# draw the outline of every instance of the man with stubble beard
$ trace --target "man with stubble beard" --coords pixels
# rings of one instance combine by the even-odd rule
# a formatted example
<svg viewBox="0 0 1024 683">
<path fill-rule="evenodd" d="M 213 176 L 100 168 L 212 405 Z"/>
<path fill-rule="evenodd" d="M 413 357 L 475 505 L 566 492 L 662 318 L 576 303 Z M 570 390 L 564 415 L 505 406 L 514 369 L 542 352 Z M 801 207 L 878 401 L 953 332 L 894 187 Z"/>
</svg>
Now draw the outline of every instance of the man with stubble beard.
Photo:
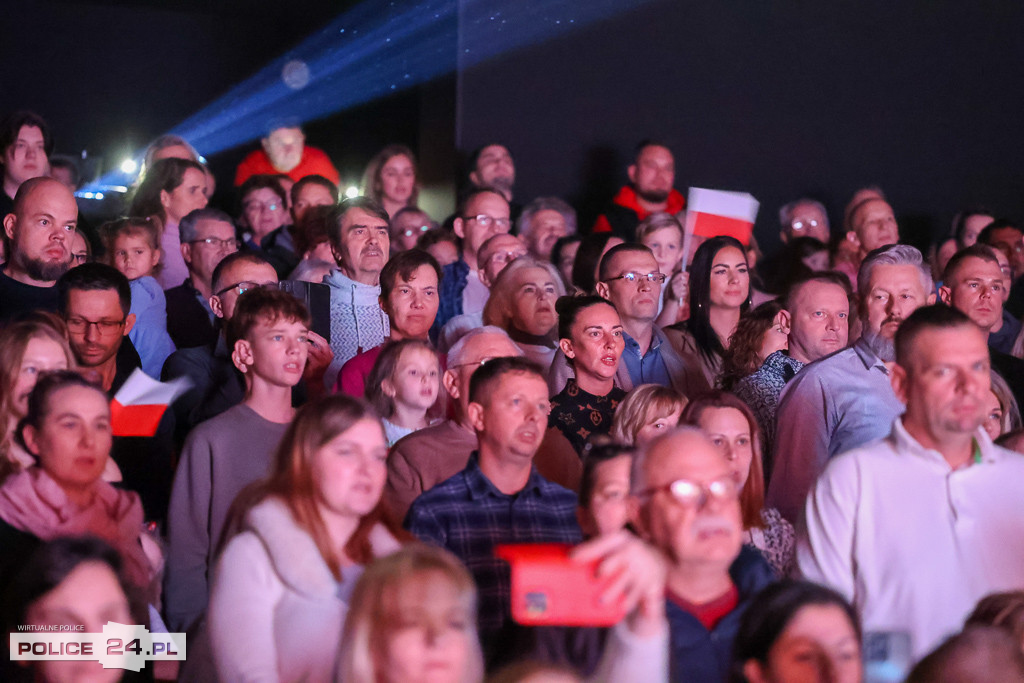
<svg viewBox="0 0 1024 683">
<path fill-rule="evenodd" d="M 57 311 L 59 300 L 54 284 L 71 266 L 71 239 L 77 227 L 78 209 L 73 195 L 62 183 L 47 177 L 27 179 L 20 187 L 14 201 L 14 212 L 3 217 L 4 237 L 7 248 L 8 259 L 0 276 L 0 325 L 34 310 Z"/>
</svg>

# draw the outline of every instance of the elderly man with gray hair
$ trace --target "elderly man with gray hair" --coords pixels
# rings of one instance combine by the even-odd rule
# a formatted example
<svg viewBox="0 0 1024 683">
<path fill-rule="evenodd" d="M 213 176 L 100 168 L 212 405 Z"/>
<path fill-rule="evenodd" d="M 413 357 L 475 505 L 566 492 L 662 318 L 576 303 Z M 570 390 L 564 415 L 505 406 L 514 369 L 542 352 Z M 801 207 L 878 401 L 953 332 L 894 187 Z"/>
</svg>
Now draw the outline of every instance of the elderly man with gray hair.
<svg viewBox="0 0 1024 683">
<path fill-rule="evenodd" d="M 801 237 L 811 237 L 817 239 L 825 244 L 829 244 L 830 234 L 830 228 L 827 212 L 823 204 L 815 200 L 807 198 L 801 198 L 786 204 L 780 208 L 779 215 L 781 229 L 780 238 L 783 243 L 787 243 L 793 239 Z"/>
<path fill-rule="evenodd" d="M 516 223 L 517 232 L 524 242 L 531 256 L 543 261 L 550 261 L 553 247 L 559 238 L 576 233 L 577 225 L 576 212 L 569 204 L 557 197 L 539 197 L 525 206 Z"/>
<path fill-rule="evenodd" d="M 473 373 L 482 365 L 495 358 L 524 355 L 504 330 L 493 326 L 484 326 L 469 332 L 453 345 L 447 356 L 447 368 L 442 377 L 443 385 L 453 404 L 452 418 L 441 423 L 415 432 L 398 441 L 390 451 L 387 462 L 388 476 L 383 496 L 386 513 L 397 526 L 401 525 L 410 506 L 419 495 L 464 469 L 473 450 L 477 449 L 477 437 L 468 417 L 469 385 Z"/>
<path fill-rule="evenodd" d="M 935 296 L 931 275 L 919 251 L 911 246 L 898 244 L 881 247 L 869 253 L 862 263 L 858 274 L 860 314 L 864 332 L 852 347 L 838 352 L 807 366 L 787 385 L 780 398 L 774 454 L 776 459 L 766 498 L 766 506 L 777 508 L 786 519 L 796 523 L 812 485 L 829 460 L 836 455 L 887 435 L 894 419 L 902 413 L 903 406 L 890 385 L 890 368 L 895 359 L 894 338 L 900 323 L 919 307 L 934 303 Z"/>
</svg>

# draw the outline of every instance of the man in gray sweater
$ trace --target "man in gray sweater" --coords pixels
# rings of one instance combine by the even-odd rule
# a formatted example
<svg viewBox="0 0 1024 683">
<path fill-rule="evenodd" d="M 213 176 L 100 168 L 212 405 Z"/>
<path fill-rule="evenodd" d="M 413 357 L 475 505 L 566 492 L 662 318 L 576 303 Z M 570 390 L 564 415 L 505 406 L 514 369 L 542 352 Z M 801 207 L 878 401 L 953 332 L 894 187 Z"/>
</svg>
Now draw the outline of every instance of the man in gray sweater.
<svg viewBox="0 0 1024 683">
<path fill-rule="evenodd" d="M 301 379 L 307 360 L 309 315 L 304 305 L 289 293 L 259 286 L 240 295 L 228 324 L 227 337 L 233 363 L 244 376 L 247 390 L 243 402 L 198 425 L 188 436 L 175 475 L 169 514 L 169 548 L 166 568 L 164 597 L 166 624 L 180 633 L 197 624 L 204 612 L 208 601 L 210 568 L 233 500 L 244 487 L 268 474 L 277 445 L 294 416 L 292 389 Z"/>
</svg>

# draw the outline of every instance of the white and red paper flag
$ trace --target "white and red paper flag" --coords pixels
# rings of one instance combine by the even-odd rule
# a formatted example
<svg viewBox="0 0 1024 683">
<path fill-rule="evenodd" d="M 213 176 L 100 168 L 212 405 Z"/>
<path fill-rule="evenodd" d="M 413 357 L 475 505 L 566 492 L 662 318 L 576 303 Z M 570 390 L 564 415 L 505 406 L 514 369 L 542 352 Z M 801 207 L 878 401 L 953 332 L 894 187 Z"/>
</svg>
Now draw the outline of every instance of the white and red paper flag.
<svg viewBox="0 0 1024 683">
<path fill-rule="evenodd" d="M 189 389 L 191 384 L 188 379 L 183 377 L 167 382 L 160 382 L 145 374 L 141 369 L 137 368 L 128 378 L 111 401 L 111 410 L 112 430 L 114 436 L 132 436 L 147 437 L 155 435 L 160 421 L 168 406 L 179 396 Z"/>
<path fill-rule="evenodd" d="M 686 215 L 686 235 L 696 235 L 706 238 L 725 235 L 737 238 L 744 246 L 748 246 L 759 207 L 759 202 L 749 193 L 734 192 L 690 187 Z"/>
</svg>

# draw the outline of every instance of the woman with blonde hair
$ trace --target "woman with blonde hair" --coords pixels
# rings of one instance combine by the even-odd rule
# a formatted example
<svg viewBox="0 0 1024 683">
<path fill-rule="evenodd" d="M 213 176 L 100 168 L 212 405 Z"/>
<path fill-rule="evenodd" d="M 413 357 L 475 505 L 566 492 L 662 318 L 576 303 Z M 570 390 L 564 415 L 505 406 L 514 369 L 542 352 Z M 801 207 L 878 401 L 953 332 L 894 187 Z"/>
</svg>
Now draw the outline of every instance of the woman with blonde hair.
<svg viewBox="0 0 1024 683">
<path fill-rule="evenodd" d="M 555 355 L 558 318 L 555 308 L 555 301 L 565 294 L 563 283 L 557 270 L 552 264 L 538 261 L 529 257 L 519 257 L 503 269 L 490 289 L 490 295 L 483 312 L 484 325 L 496 325 L 505 330 L 516 344 L 523 350 L 526 357 L 541 365 L 545 370 L 550 367 Z"/>
<path fill-rule="evenodd" d="M 728 462 L 734 477 L 741 488 L 740 500 L 745 542 L 760 551 L 779 577 L 791 576 L 795 569 L 795 532 L 791 524 L 783 518 L 777 509 L 764 507 L 765 482 L 761 446 L 761 434 L 757 420 L 747 404 L 731 393 L 714 391 L 695 398 L 689 403 L 682 417 L 682 423 L 698 427 L 707 434 L 713 444 L 722 454 Z"/>
<path fill-rule="evenodd" d="M 381 521 L 380 500 L 386 477 L 387 444 L 379 416 L 366 402 L 337 394 L 302 406 L 283 436 L 269 477 L 242 492 L 235 502 L 213 578 L 207 625 L 216 669 L 221 680 L 329 680 L 335 666 L 341 632 L 348 610 L 349 598 L 364 568 L 371 560 L 399 549 L 398 533 Z"/>
<path fill-rule="evenodd" d="M 53 314 L 37 313 L 31 318 L 8 326 L 0 337 L 0 437 L 0 483 L 8 476 L 36 464 L 35 458 L 22 447 L 14 437 L 17 424 L 26 415 L 29 396 L 40 375 L 48 371 L 75 368 L 75 360 L 67 341 L 64 323 Z"/>
<path fill-rule="evenodd" d="M 456 683 L 477 683 L 483 676 L 483 660 L 476 629 L 476 589 L 471 575 L 458 559 L 446 550 L 418 543 L 414 543 L 370 565 L 359 581 L 352 595 L 351 608 L 343 630 L 339 674 L 339 680 L 345 683 L 378 683 L 414 680 L 425 671 L 433 672 L 434 679 Z"/>
<path fill-rule="evenodd" d="M 363 176 L 361 194 L 371 198 L 383 207 L 390 217 L 403 208 L 416 206 L 419 188 L 417 166 L 414 154 L 406 145 L 393 144 L 386 147 L 375 155 L 368 164 Z"/>
<path fill-rule="evenodd" d="M 687 398 L 672 388 L 653 384 L 645 384 L 634 388 L 618 406 L 613 419 L 610 435 L 618 443 L 640 447 L 646 444 L 658 436 L 675 428 L 688 402 Z"/>
</svg>

